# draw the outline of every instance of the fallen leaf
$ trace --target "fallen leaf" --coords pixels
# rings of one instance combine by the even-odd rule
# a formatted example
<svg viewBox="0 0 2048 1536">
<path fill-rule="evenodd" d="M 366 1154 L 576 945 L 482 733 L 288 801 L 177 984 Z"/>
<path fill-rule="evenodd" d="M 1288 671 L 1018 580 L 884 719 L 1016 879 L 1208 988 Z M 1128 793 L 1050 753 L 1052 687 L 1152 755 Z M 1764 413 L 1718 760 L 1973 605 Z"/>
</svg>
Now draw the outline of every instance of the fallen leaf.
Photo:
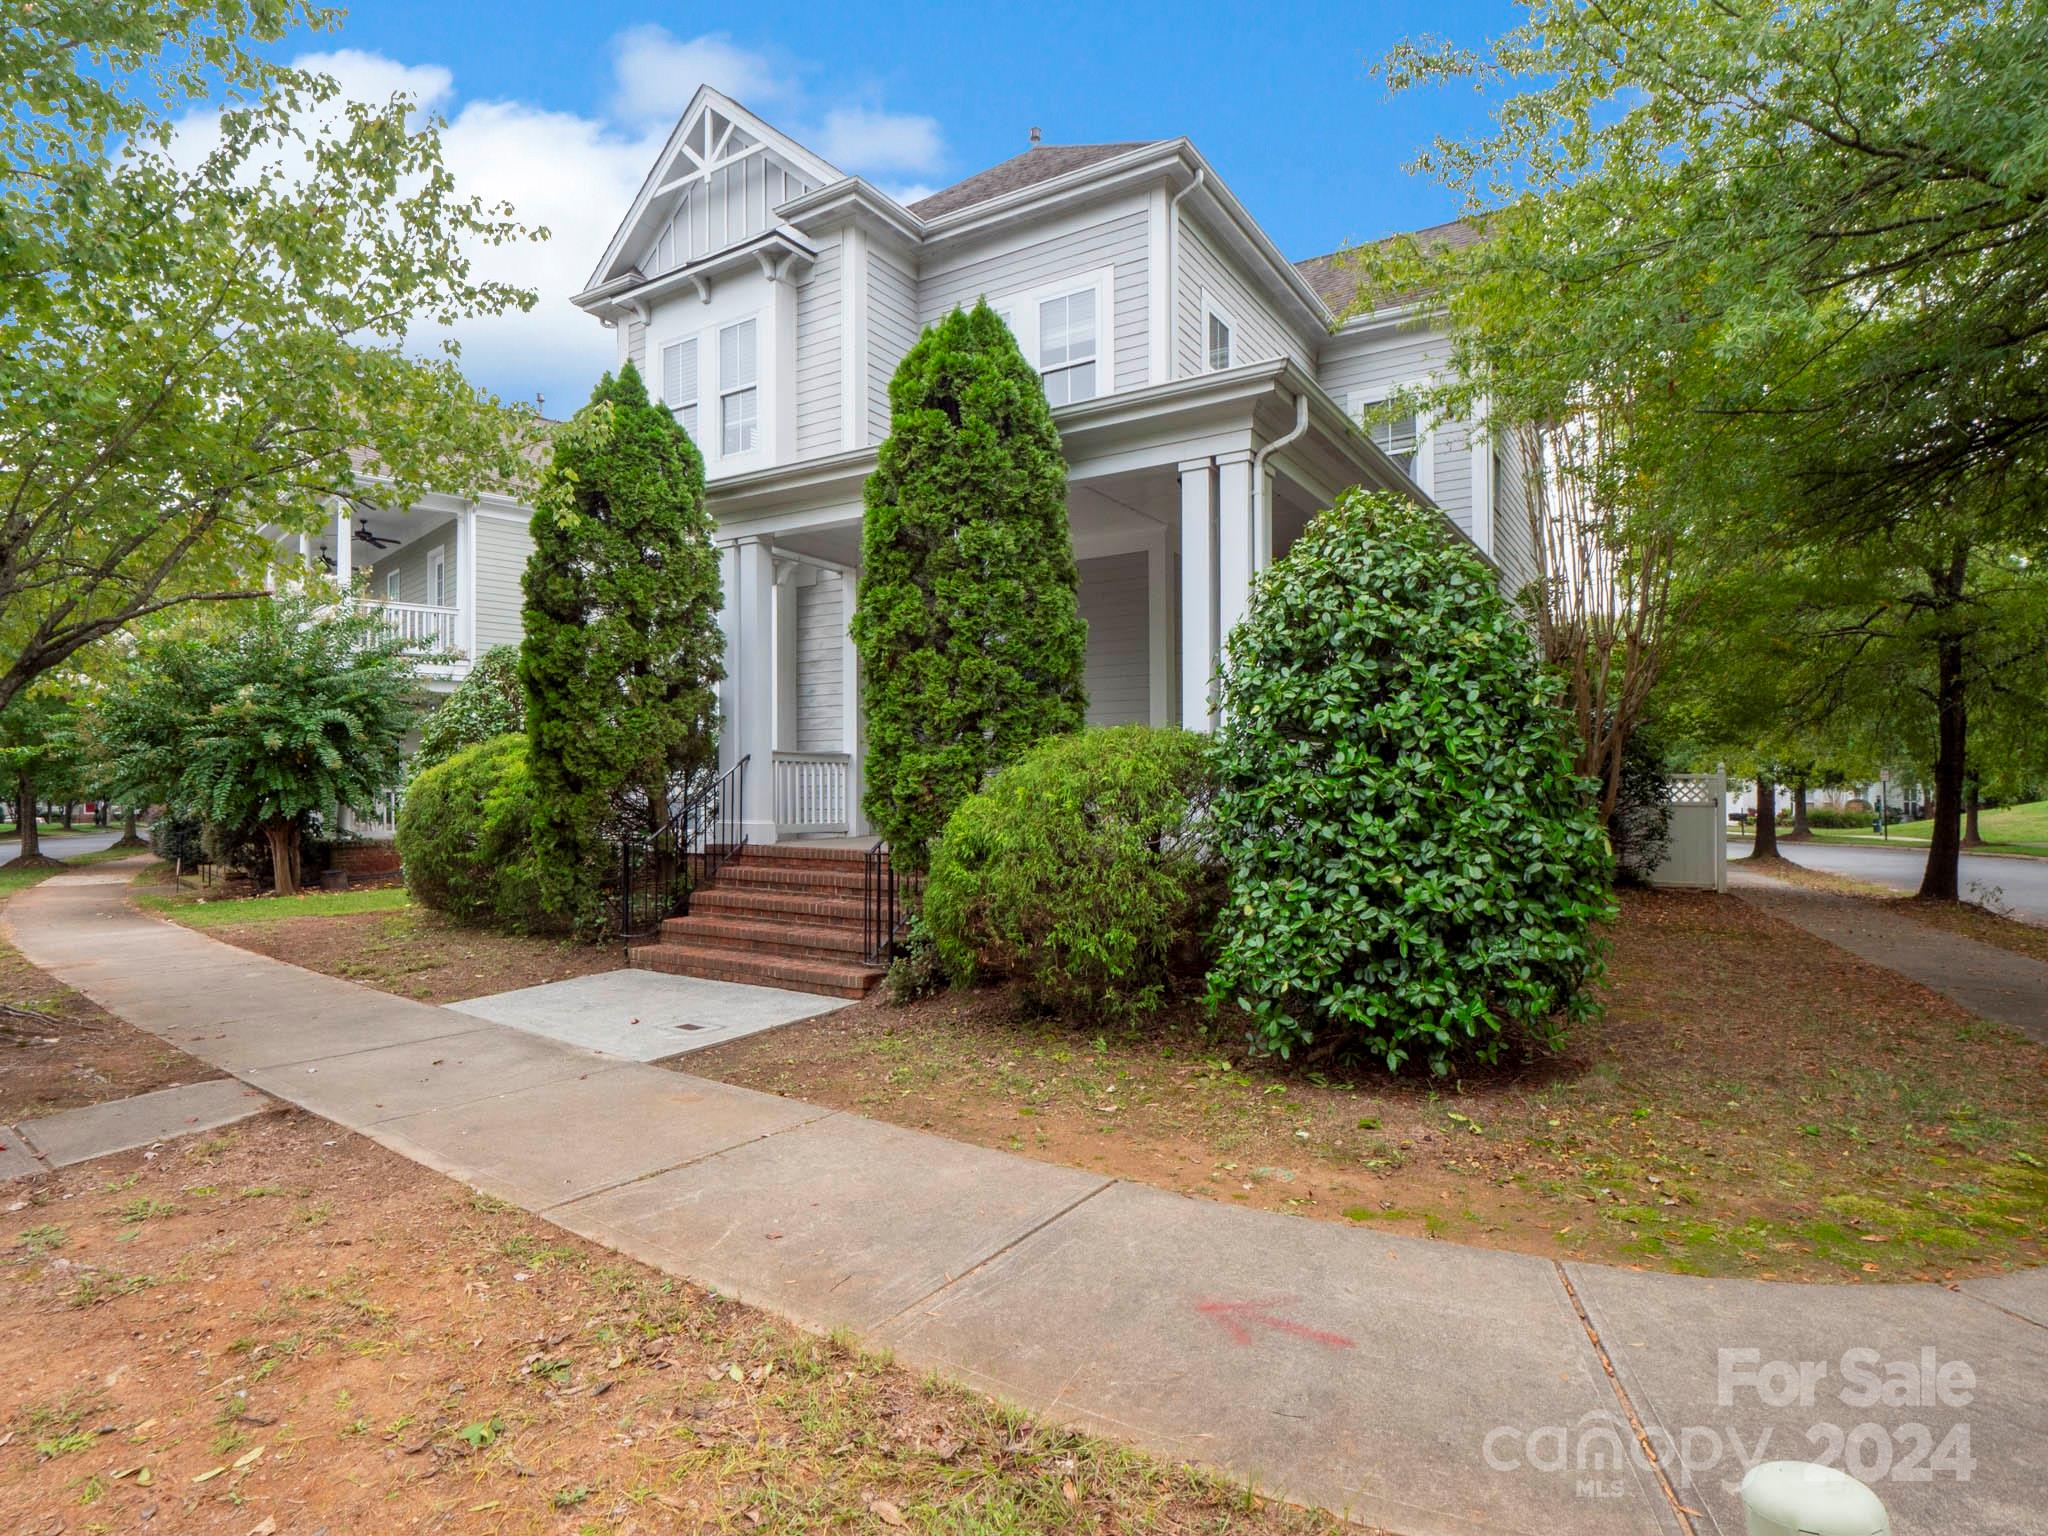
<svg viewBox="0 0 2048 1536">
<path fill-rule="evenodd" d="M 906 1522 L 898 1506 L 887 1500 L 877 1499 L 870 1505 L 870 1509 L 883 1523 L 892 1527 L 903 1527 Z"/>
<path fill-rule="evenodd" d="M 231 1465 L 233 1469 L 237 1470 L 248 1467 L 261 1458 L 264 1453 L 265 1447 L 257 1446 L 236 1459 Z"/>
<path fill-rule="evenodd" d="M 225 1473 L 228 1469 L 224 1464 L 192 1477 L 192 1482 L 196 1484 L 205 1482 Z"/>
</svg>

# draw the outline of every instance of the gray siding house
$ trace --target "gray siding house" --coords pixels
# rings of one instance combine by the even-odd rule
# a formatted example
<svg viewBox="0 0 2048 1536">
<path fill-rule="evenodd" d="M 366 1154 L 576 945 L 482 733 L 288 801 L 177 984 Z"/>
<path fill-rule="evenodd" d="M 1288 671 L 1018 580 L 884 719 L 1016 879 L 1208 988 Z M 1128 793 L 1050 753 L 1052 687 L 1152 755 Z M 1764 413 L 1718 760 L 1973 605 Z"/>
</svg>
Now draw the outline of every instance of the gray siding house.
<svg viewBox="0 0 2048 1536">
<path fill-rule="evenodd" d="M 1444 367 L 1449 349 L 1426 309 L 1411 306 L 1337 321 L 1353 295 L 1345 269 L 1329 257 L 1289 262 L 1187 139 L 1039 146 L 908 206 L 839 169 L 708 86 L 692 98 L 575 303 L 617 333 L 618 360 L 632 359 L 702 448 L 725 569 L 724 759 L 748 758 L 744 816 L 753 843 L 821 832 L 861 835 L 859 673 L 846 629 L 860 577 L 861 491 L 887 427 L 887 383 L 920 329 L 956 306 L 987 300 L 1042 372 L 1069 462 L 1071 528 L 1080 565 L 1091 721 L 1213 726 L 1217 648 L 1246 607 L 1252 582 L 1339 490 L 1356 483 L 1396 490 L 1442 510 L 1447 537 L 1467 537 L 1517 588 L 1530 573 L 1521 487 L 1484 432 L 1466 421 L 1362 423 L 1371 407 Z M 420 588 L 402 573 L 400 599 Z"/>
</svg>

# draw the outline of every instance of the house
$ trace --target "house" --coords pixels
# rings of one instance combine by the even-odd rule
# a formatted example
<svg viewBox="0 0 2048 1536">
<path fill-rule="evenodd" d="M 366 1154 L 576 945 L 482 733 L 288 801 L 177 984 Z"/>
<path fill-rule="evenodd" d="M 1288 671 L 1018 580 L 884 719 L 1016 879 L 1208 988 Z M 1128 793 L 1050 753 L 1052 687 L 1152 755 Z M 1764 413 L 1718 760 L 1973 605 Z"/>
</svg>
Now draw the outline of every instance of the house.
<svg viewBox="0 0 2048 1536">
<path fill-rule="evenodd" d="M 1528 577 L 1531 559 L 1516 464 L 1465 421 L 1359 424 L 1368 408 L 1444 365 L 1449 346 L 1424 307 L 1411 304 L 1334 324 L 1352 294 L 1346 270 L 1329 256 L 1291 263 L 1187 139 L 1030 147 L 1023 153 L 907 206 L 841 170 L 708 86 L 692 98 L 575 303 L 617 332 L 617 358 L 632 361 L 701 447 L 725 572 L 724 763 L 747 760 L 739 813 L 751 848 L 814 835 L 862 835 L 860 678 L 847 628 L 860 576 L 861 491 L 888 428 L 888 381 L 925 324 L 982 298 L 1003 315 L 1043 377 L 1067 458 L 1091 723 L 1213 724 L 1217 647 L 1246 609 L 1253 581 L 1340 489 L 1362 482 L 1435 503 L 1450 537 L 1468 537 L 1515 587 Z"/>
</svg>

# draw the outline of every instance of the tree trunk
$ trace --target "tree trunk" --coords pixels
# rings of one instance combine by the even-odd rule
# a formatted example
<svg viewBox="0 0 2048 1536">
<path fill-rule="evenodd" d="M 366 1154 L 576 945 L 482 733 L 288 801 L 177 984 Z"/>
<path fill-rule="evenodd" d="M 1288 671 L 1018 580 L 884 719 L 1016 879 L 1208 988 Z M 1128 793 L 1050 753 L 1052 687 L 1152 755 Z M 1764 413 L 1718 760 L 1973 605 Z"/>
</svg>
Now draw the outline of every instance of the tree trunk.
<svg viewBox="0 0 2048 1536">
<path fill-rule="evenodd" d="M 63 806 L 61 819 L 64 829 L 68 831 L 74 828 L 75 802 L 67 802 Z"/>
<path fill-rule="evenodd" d="M 24 863 L 38 859 L 41 855 L 35 791 L 32 776 L 25 770 L 19 774 L 18 789 L 19 814 L 17 818 L 20 844 L 17 859 Z"/>
<path fill-rule="evenodd" d="M 1936 672 L 1937 746 L 1934 801 L 1929 854 L 1918 896 L 1923 899 L 1954 901 L 1959 899 L 1959 851 L 1966 741 L 1965 682 L 1965 637 L 1953 622 L 1953 610 L 1961 598 L 1965 571 L 1964 557 L 1959 553 L 1946 571 L 1931 573 L 1936 594 L 1951 614 L 1936 642 Z"/>
<path fill-rule="evenodd" d="M 124 810 L 124 828 L 123 835 L 113 846 L 122 848 L 147 846 L 136 830 L 137 812 L 132 805 Z"/>
<path fill-rule="evenodd" d="M 1973 774 L 1968 782 L 1965 806 L 1965 821 L 1961 846 L 1967 848 L 1981 847 L 1983 843 L 1979 823 L 1981 787 L 1977 778 Z"/>
<path fill-rule="evenodd" d="M 1793 799 L 1793 818 L 1788 840 L 1797 841 L 1807 841 L 1811 839 L 1811 829 L 1808 816 L 1808 787 L 1803 779 L 1795 782 L 1792 787 Z"/>
<path fill-rule="evenodd" d="M 281 895 L 296 895 L 299 889 L 298 828 L 296 819 L 276 819 L 264 824 L 264 831 L 271 853 L 274 890 Z"/>
<path fill-rule="evenodd" d="M 1776 786 L 1771 778 L 1760 775 L 1757 781 L 1757 824 L 1751 857 L 1758 859 L 1779 859 L 1776 823 Z"/>
</svg>

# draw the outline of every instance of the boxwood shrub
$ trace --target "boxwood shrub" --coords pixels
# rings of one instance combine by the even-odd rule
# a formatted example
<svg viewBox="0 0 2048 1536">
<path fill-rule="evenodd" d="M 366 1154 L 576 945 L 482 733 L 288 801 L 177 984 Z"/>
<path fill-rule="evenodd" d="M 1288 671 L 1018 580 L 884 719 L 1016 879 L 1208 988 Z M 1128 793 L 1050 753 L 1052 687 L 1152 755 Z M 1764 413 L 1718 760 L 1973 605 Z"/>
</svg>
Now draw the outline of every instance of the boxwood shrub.
<svg viewBox="0 0 2048 1536">
<path fill-rule="evenodd" d="M 1574 775 L 1566 722 L 1524 630 L 1482 559 L 1451 537 L 1438 514 L 1385 494 L 1351 490 L 1320 516 L 1258 586 L 1248 615 L 1228 639 L 1214 824 L 1230 882 L 1210 991 L 1214 1002 L 1240 1011 L 1255 1048 L 1289 1057 L 1376 1059 L 1392 1071 L 1417 1060 L 1442 1073 L 1461 1060 L 1492 1061 L 1510 1036 L 1555 1046 L 1569 1020 L 1589 1009 L 1598 948 L 1590 925 L 1610 911 L 1610 853 L 1586 786 Z"/>
<path fill-rule="evenodd" d="M 956 980 L 1014 977 L 1034 1003 L 1082 1018 L 1122 1018 L 1155 1009 L 1176 975 L 1199 968 L 1201 941 L 1212 921 L 1221 886 L 1205 826 L 1212 781 L 1206 740 L 1189 732 L 1132 725 L 1084 731 L 1043 742 L 960 804 L 935 844 L 921 915 L 945 972 Z"/>
<path fill-rule="evenodd" d="M 407 886 L 417 901 L 463 923 L 526 932 L 551 927 L 540 904 L 539 865 L 532 838 L 533 796 L 524 735 L 505 735 L 460 751 L 420 774 L 410 785 L 398 818 L 397 842 Z"/>
</svg>

